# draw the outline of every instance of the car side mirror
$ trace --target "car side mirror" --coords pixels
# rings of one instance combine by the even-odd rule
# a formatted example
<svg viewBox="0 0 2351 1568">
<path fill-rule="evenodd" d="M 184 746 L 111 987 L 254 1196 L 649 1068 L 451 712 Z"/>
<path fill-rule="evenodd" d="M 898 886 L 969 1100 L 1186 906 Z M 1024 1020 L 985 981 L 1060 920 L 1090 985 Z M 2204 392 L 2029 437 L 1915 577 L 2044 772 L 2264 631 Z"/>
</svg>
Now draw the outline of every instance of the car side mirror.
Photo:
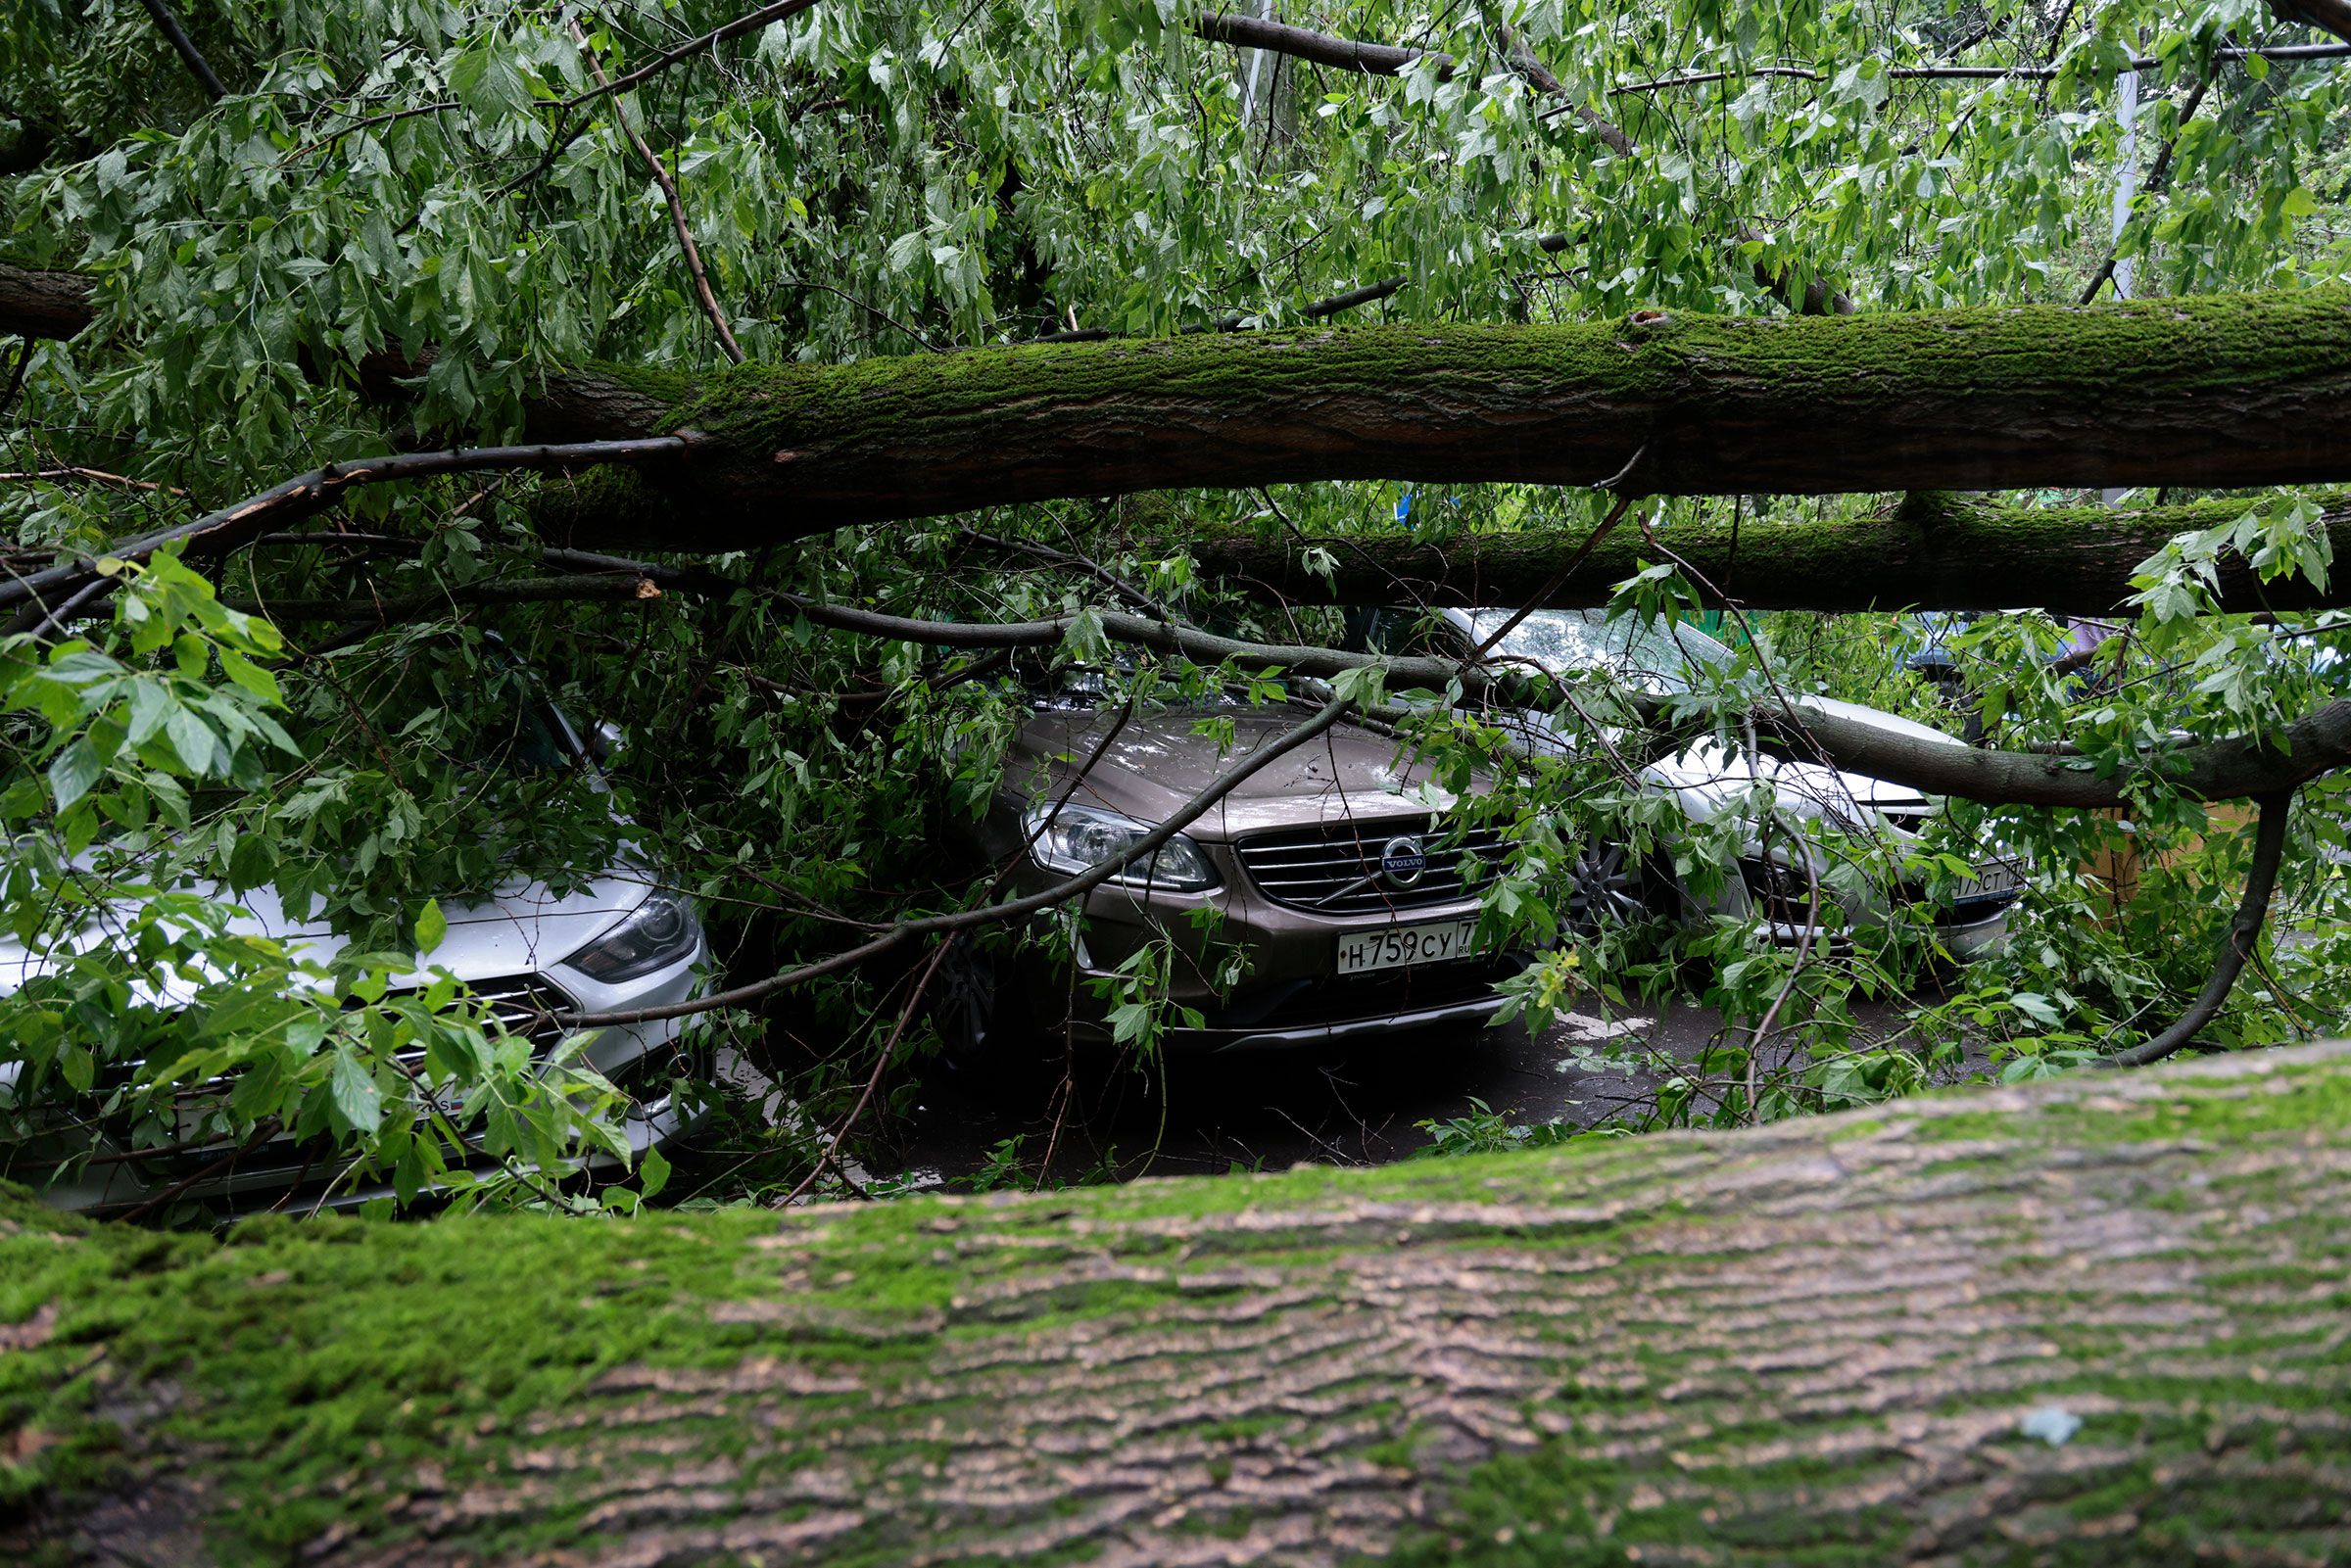
<svg viewBox="0 0 2351 1568">
<path fill-rule="evenodd" d="M 588 737 L 587 748 L 592 759 L 600 765 L 607 764 L 624 748 L 625 735 L 620 726 L 609 720 L 601 720 L 595 724 Z"/>
</svg>

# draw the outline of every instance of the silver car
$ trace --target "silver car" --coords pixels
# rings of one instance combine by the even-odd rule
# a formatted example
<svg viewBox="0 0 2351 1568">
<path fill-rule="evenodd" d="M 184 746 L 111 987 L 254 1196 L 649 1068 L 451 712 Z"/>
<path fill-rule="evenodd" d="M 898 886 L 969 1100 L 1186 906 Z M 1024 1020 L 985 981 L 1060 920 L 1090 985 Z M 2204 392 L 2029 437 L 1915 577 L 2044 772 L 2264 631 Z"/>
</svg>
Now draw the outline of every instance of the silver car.
<svg viewBox="0 0 2351 1568">
<path fill-rule="evenodd" d="M 1649 763 L 1639 774 L 1646 786 L 1673 794 L 1688 823 L 1740 822 L 1737 868 L 1712 897 L 1701 900 L 1656 864 L 1645 866 L 1621 844 L 1589 847 L 1575 870 L 1573 925 L 1610 914 L 1630 918 L 1648 914 L 1720 915 L 1755 923 L 1774 940 L 1794 943 L 1815 928 L 1815 899 L 1834 904 L 1842 925 L 1881 925 L 1892 902 L 1915 900 L 1921 887 L 1860 894 L 1830 885 L 1831 860 L 1813 838 L 1784 827 L 1818 823 L 1845 836 L 1884 835 L 1891 849 L 1913 848 L 1939 803 L 1910 786 L 1708 740 Z M 1499 608 L 1417 610 L 1383 608 L 1361 613 L 1350 628 L 1349 645 L 1359 651 L 1463 658 L 1500 634 L 1492 653 L 1562 676 L 1605 670 L 1652 693 L 1689 691 L 1707 666 L 1726 666 L 1736 658 L 1731 648 L 1693 626 L 1608 618 L 1600 610 L 1536 610 L 1511 625 L 1517 611 Z M 1935 937 L 1961 962 L 1991 952 L 2005 938 L 2008 910 L 2022 891 L 2022 873 L 1994 846 L 1988 846 L 1935 920 Z M 1964 741 L 1894 713 L 1808 694 L 1795 699 L 1801 706 L 1927 742 L 1962 746 Z M 1549 715 L 1529 715 L 1519 731 L 1531 746 L 1572 749 L 1577 741 Z"/>
<path fill-rule="evenodd" d="M 691 999 L 711 955 L 692 906 L 625 853 L 600 876 L 559 896 L 543 881 L 515 881 L 475 902 L 445 909 L 447 935 L 424 961 L 462 979 L 511 1033 L 525 1036 L 543 1057 L 566 1037 L 555 1015 L 653 1008 Z M 55 1133 L 0 1150 L 0 1176 L 31 1183 L 55 1208 L 118 1212 L 137 1208 L 221 1161 L 234 1146 L 215 1143 L 141 1160 L 125 1140 L 130 1129 L 102 1120 L 64 1149 Z M 676 1101 L 669 1086 L 681 1068 L 680 1020 L 600 1028 L 584 1045 L 582 1059 L 633 1099 L 622 1125 L 634 1154 L 663 1145 L 684 1129 L 694 1109 Z M 390 1193 L 389 1184 L 342 1182 L 345 1166 L 320 1157 L 317 1143 L 282 1134 L 239 1155 L 230 1166 L 172 1195 L 223 1216 L 271 1206 L 299 1186 L 319 1191 L 330 1209 L 356 1205 Z M 230 928 L 282 941 L 301 959 L 330 962 L 345 943 L 322 926 L 292 922 L 265 888 L 235 897 L 212 888 L 209 894 L 245 910 Z M 561 712 L 549 702 L 530 717 L 559 761 L 593 767 L 595 756 Z M 0 994 L 10 993 L 45 969 L 43 962 L 13 942 L 0 942 Z M 181 1128 L 199 1128 L 224 1084 L 183 1091 L 174 1110 Z M 0 1114 L 13 1113 L 23 1063 L 0 1064 Z M 156 1146 L 151 1126 L 140 1146 Z"/>
</svg>

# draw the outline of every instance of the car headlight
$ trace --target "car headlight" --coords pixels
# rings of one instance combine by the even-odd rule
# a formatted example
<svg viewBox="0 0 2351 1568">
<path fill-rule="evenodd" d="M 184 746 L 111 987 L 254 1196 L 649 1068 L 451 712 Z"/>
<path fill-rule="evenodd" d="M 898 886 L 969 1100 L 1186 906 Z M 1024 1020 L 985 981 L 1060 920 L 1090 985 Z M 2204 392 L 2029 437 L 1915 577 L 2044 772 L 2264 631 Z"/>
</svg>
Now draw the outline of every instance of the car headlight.
<svg viewBox="0 0 2351 1568">
<path fill-rule="evenodd" d="M 701 933 L 688 903 L 672 893 L 656 890 L 638 908 L 596 940 L 565 958 L 564 964 L 603 983 L 612 984 L 639 977 L 679 962 L 696 951 Z"/>
<path fill-rule="evenodd" d="M 1150 826 L 1113 811 L 1072 804 L 1044 802 L 1031 808 L 1024 822 L 1037 863 L 1049 870 L 1079 875 L 1107 863 L 1127 863 L 1114 880 L 1129 885 L 1149 885 L 1170 890 L 1194 891 L 1216 886 L 1220 878 L 1199 844 L 1181 833 L 1162 845 L 1148 864 L 1134 857 L 1134 848 L 1153 831 Z"/>
</svg>

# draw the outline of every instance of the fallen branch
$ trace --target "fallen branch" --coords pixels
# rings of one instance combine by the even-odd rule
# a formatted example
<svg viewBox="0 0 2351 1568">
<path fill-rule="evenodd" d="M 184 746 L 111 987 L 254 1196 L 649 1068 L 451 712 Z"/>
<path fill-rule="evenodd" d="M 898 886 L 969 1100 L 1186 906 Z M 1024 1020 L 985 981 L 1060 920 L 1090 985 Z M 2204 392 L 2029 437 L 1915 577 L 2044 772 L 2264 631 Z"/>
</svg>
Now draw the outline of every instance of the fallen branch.
<svg viewBox="0 0 2351 1568">
<path fill-rule="evenodd" d="M 216 103 L 226 97 L 226 88 L 188 35 L 176 16 L 160 0 L 143 0 L 144 5 L 155 24 L 210 99 Z"/>
<path fill-rule="evenodd" d="M 2351 0 L 2269 0 L 2269 10 L 2282 22 L 2308 25 L 2351 41 Z"/>
<path fill-rule="evenodd" d="M 0 472 L 0 483 L 84 483 L 148 493 L 160 492 L 177 497 L 186 496 L 186 491 L 162 485 L 156 482 L 136 480 L 98 469 L 78 466 L 63 466 L 51 468 Z M 0 400 L 0 411 L 5 411 L 6 400 Z"/>
<path fill-rule="evenodd" d="M 1736 717 L 1776 736 L 1791 737 L 1844 771 L 1991 804 L 2109 807 L 2127 803 L 2143 779 L 2154 777 L 2198 800 L 2255 797 L 2286 789 L 2351 762 L 2351 700 L 2333 702 L 2265 737 L 2242 736 L 2147 749 L 2103 777 L 2090 759 L 2034 752 L 1991 750 L 1921 739 L 1817 709 L 1799 699 L 1760 702 Z M 1105 638 L 1213 666 L 1230 659 L 1248 667 L 1325 681 L 1347 670 L 1382 666 L 1389 689 L 1445 691 L 1458 681 L 1465 696 L 1531 705 L 1549 696 L 1518 672 L 1482 669 L 1449 659 L 1385 657 L 1316 646 L 1251 643 L 1118 611 L 1097 611 Z M 915 620 L 778 594 L 813 623 L 864 635 L 938 647 L 1052 646 L 1065 637 L 1074 618 L 991 625 Z M 1688 700 L 1634 692 L 1619 696 L 1650 723 L 1684 728 L 1700 713 Z"/>
<path fill-rule="evenodd" d="M 1665 533 L 1674 548 L 1751 609 L 1843 612 L 1914 608 L 1993 610 L 2030 602 L 2059 612 L 2096 616 L 2127 604 L 2135 571 L 2175 537 L 2231 523 L 2255 503 L 2228 498 L 2127 511 L 2099 506 L 2032 508 L 1962 498 L 1948 493 L 1913 492 L 1871 515 L 1842 520 L 1771 524 L 1681 515 Z M 1295 604 L 1391 605 L 1413 601 L 1481 608 L 1535 600 L 1539 608 L 1584 608 L 1607 604 L 1615 586 L 1656 558 L 1631 537 L 1609 541 L 1562 575 L 1589 536 L 1563 527 L 1437 538 L 1400 530 L 1309 538 L 1339 558 L 1328 576 L 1306 569 L 1300 543 L 1243 527 L 1189 525 L 1138 542 L 1165 554 L 1188 549 L 1201 571 L 1256 595 Z M 2351 603 L 2351 581 L 2334 575 L 2323 589 L 2300 574 L 2264 583 L 2240 553 L 2217 562 L 2216 603 L 2225 612 L 2310 610 Z M 2351 491 L 2312 495 L 2322 511 L 2319 527 L 2338 556 L 2351 555 Z"/>
<path fill-rule="evenodd" d="M 2245 890 L 2226 933 L 2210 978 L 2198 998 L 2171 1027 L 2136 1046 L 2121 1051 L 2110 1059 L 2116 1066 L 2138 1067 L 2161 1061 L 2190 1043 L 2221 1010 L 2245 963 L 2254 955 L 2266 919 L 2285 840 L 2293 790 L 2257 797 L 2258 813 L 2254 851 Z"/>
<path fill-rule="evenodd" d="M 1726 71 L 1683 74 L 1610 88 L 1611 95 L 1633 94 L 1758 77 L 1772 77 L 1819 82 L 1828 78 L 1809 68 L 1757 66 Z M 2055 80 L 2071 68 L 2053 67 L 1888 67 L 1887 77 L 1898 80 Z M 2256 56 L 2275 64 L 2351 58 L 2351 44 L 2341 45 L 2303 45 L 2255 48 L 2225 47 L 2212 51 L 2212 59 L 2217 62 L 2236 62 Z M 2161 72 L 2169 63 L 2158 57 L 2137 57 L 2119 69 L 2132 71 Z M 2350 13 L 2343 0 L 2330 0 Z"/>
<path fill-rule="evenodd" d="M 384 626 L 416 619 L 459 606 L 560 601 L 632 602 L 659 598 L 663 591 L 648 578 L 638 575 L 584 574 L 579 575 L 480 582 L 447 586 L 388 598 L 227 600 L 227 607 L 286 624 L 308 621 L 332 621 L 346 624 L 372 621 Z"/>
<path fill-rule="evenodd" d="M 1300 316 L 1310 319 L 1321 319 L 1391 296 L 1400 291 L 1410 280 L 1401 275 L 1311 303 L 1299 309 Z M 1123 336 L 1100 328 L 1074 328 L 1041 336 L 1031 341 L 1037 344 L 1100 342 Z M 1224 333 L 1241 331 L 1249 318 L 1235 313 L 1212 322 L 1179 327 L 1176 335 L 1183 336 L 1212 332 Z"/>
<path fill-rule="evenodd" d="M 645 67 L 554 103 L 553 108 L 569 111 L 607 95 L 626 92 L 680 63 L 698 56 L 735 37 L 789 19 L 814 7 L 818 0 L 782 0 L 749 13 L 656 58 Z"/>
<path fill-rule="evenodd" d="M 104 554 L 115 559 L 140 561 L 167 543 L 181 542 L 216 550 L 232 548 L 281 525 L 320 511 L 346 491 L 363 485 L 448 473 L 504 469 L 550 469 L 680 455 L 695 444 L 689 435 L 675 435 L 615 441 L 502 448 L 477 448 L 356 459 L 328 465 L 201 518 L 115 544 Z M 46 589 L 81 584 L 96 575 L 96 558 L 85 556 L 0 584 L 0 607 L 36 597 Z"/>
<path fill-rule="evenodd" d="M 1431 61 L 1438 80 L 1451 80 L 1457 67 L 1453 56 L 1447 53 L 1344 39 L 1280 23 L 1232 14 L 1212 14 L 1196 21 L 1195 31 L 1205 40 L 1283 54 L 1339 70 L 1373 75 L 1394 76 L 1417 61 Z"/>
</svg>

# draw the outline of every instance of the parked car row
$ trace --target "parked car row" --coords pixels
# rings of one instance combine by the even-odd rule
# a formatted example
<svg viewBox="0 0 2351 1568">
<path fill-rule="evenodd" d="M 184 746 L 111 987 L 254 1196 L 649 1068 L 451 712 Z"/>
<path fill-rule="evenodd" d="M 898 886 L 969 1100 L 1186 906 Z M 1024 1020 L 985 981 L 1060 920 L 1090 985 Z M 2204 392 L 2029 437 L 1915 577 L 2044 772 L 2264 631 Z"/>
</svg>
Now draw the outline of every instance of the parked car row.
<svg viewBox="0 0 2351 1568">
<path fill-rule="evenodd" d="M 1478 894 L 1511 850 L 1500 829 L 1449 820 L 1453 802 L 1390 736 L 1344 724 L 1258 772 L 1143 864 L 1132 846 L 1225 768 L 1293 728 L 1300 713 L 1239 702 L 1166 711 L 1103 711 L 1092 692 L 1032 691 L 989 806 L 961 847 L 1032 893 L 1109 861 L 1124 869 L 1087 897 L 1074 945 L 989 938 L 959 943 L 936 984 L 933 1016 L 953 1060 L 967 1064 L 1057 1039 L 1100 1044 L 1114 1032 L 1096 988 L 1153 944 L 1166 949 L 1168 996 L 1198 1021 L 1164 1037 L 1177 1051 L 1230 1054 L 1350 1042 L 1442 1025 L 1483 1026 L 1503 1005 L 1495 986 L 1532 960 L 1480 942 Z M 1936 803 L 1905 786 L 1707 741 L 1648 764 L 1640 784 L 1676 800 L 1687 823 L 1736 826 L 1738 872 L 1702 898 L 1671 872 L 1671 854 L 1633 855 L 1622 843 L 1584 845 L 1563 893 L 1562 926 L 1586 933 L 1610 920 L 1733 918 L 1789 942 L 1824 927 L 1884 921 L 1885 895 L 1837 892 L 1833 919 L 1820 909 L 1827 868 L 1811 835 L 1775 830 L 1796 822 L 1914 843 Z M 449 932 L 429 963 L 456 974 L 544 1052 L 564 1038 L 557 1014 L 666 1005 L 692 996 L 710 956 L 691 906 L 626 858 L 562 897 L 542 882 L 518 882 L 448 915 Z M 1678 691 L 1733 654 L 1705 633 L 1577 612 L 1379 609 L 1354 617 L 1347 645 L 1361 651 L 1463 658 L 1492 639 L 1499 654 L 1564 677 L 1604 670 L 1655 691 Z M 63 1137 L 103 1161 L 69 1164 L 48 1199 L 64 1207 L 120 1211 L 175 1188 L 218 1160 L 220 1147 L 184 1148 L 142 1160 L 122 1129 L 106 1122 Z M 688 1115 L 664 1090 L 681 1026 L 674 1021 L 600 1030 L 586 1061 L 624 1089 L 646 1080 L 625 1128 L 640 1152 L 676 1136 Z M 311 1173 L 313 1149 L 280 1134 L 181 1194 L 226 1213 L 279 1199 Z M 1998 941 L 2021 879 L 1991 853 L 1937 917 L 1943 945 L 1963 960 Z M 523 766 L 596 768 L 599 752 L 551 702 L 523 715 Z M 327 929 L 288 920 L 267 892 L 252 893 L 237 928 L 279 938 L 311 958 L 330 961 L 341 945 Z M 1892 714 L 1810 697 L 1823 710 L 1935 742 L 1961 742 Z M 1527 746 L 1571 752 L 1577 736 L 1543 714 L 1514 727 Z M 0 948 L 0 991 L 13 991 L 45 969 L 23 948 Z M 20 1066 L 0 1066 L 0 1110 L 16 1110 Z M 364 1202 L 379 1189 L 341 1183 L 327 1202 Z M 1768 785 L 1773 810 L 1757 814 L 1758 785 Z"/>
<path fill-rule="evenodd" d="M 1087 897 L 1083 932 L 1067 963 L 1037 944 L 1002 949 L 972 941 L 955 954 L 936 1016 L 949 1050 L 966 1059 L 1054 1036 L 1098 1043 L 1111 1035 L 1094 988 L 1151 942 L 1170 949 L 1169 999 L 1201 1019 L 1163 1037 L 1173 1050 L 1230 1053 L 1350 1041 L 1445 1024 L 1483 1024 L 1503 1006 L 1494 984 L 1525 968 L 1531 957 L 1478 945 L 1479 888 L 1510 852 L 1498 829 L 1449 825 L 1427 805 L 1429 773 L 1384 736 L 1343 725 L 1252 777 L 1146 864 L 1134 863 Z M 1733 917 L 1789 943 L 1827 927 L 1883 923 L 1887 896 L 1827 890 L 1827 866 L 1809 836 L 1772 827 L 1816 822 L 1912 847 L 1937 804 L 1910 787 L 1706 741 L 1648 765 L 1641 784 L 1673 798 L 1694 825 L 1753 811 L 1757 784 L 1768 785 L 1775 812 L 1745 820 L 1736 875 L 1703 899 L 1671 873 L 1669 855 L 1638 856 L 1619 843 L 1584 846 L 1565 892 L 1564 927 L 1584 931 L 1608 919 Z M 1018 736 L 997 793 L 969 846 L 989 865 L 1013 865 L 1023 892 L 1037 891 L 1092 866 L 1115 860 L 1223 768 L 1296 725 L 1300 714 L 1235 707 L 1117 715 L 1041 696 Z M 1510 625 L 1511 610 L 1378 611 L 1356 616 L 1347 642 L 1356 651 L 1463 659 L 1500 633 L 1496 652 L 1562 676 L 1605 669 L 1655 691 L 1688 690 L 1700 668 L 1732 660 L 1728 647 L 1688 625 L 1663 630 L 1592 612 L 1537 611 Z M 2022 876 L 1993 850 L 1936 914 L 1937 937 L 1954 959 L 1978 957 L 1999 941 Z M 1938 743 L 1964 742 L 1892 714 L 1815 696 L 1818 709 Z M 1517 729 L 1532 746 L 1571 750 L 1573 735 L 1546 716 L 1532 716 Z M 1238 946 L 1250 960 L 1240 983 L 1220 986 L 1221 955 Z M 1194 733 L 1204 717 L 1229 724 L 1229 742 Z"/>
</svg>

